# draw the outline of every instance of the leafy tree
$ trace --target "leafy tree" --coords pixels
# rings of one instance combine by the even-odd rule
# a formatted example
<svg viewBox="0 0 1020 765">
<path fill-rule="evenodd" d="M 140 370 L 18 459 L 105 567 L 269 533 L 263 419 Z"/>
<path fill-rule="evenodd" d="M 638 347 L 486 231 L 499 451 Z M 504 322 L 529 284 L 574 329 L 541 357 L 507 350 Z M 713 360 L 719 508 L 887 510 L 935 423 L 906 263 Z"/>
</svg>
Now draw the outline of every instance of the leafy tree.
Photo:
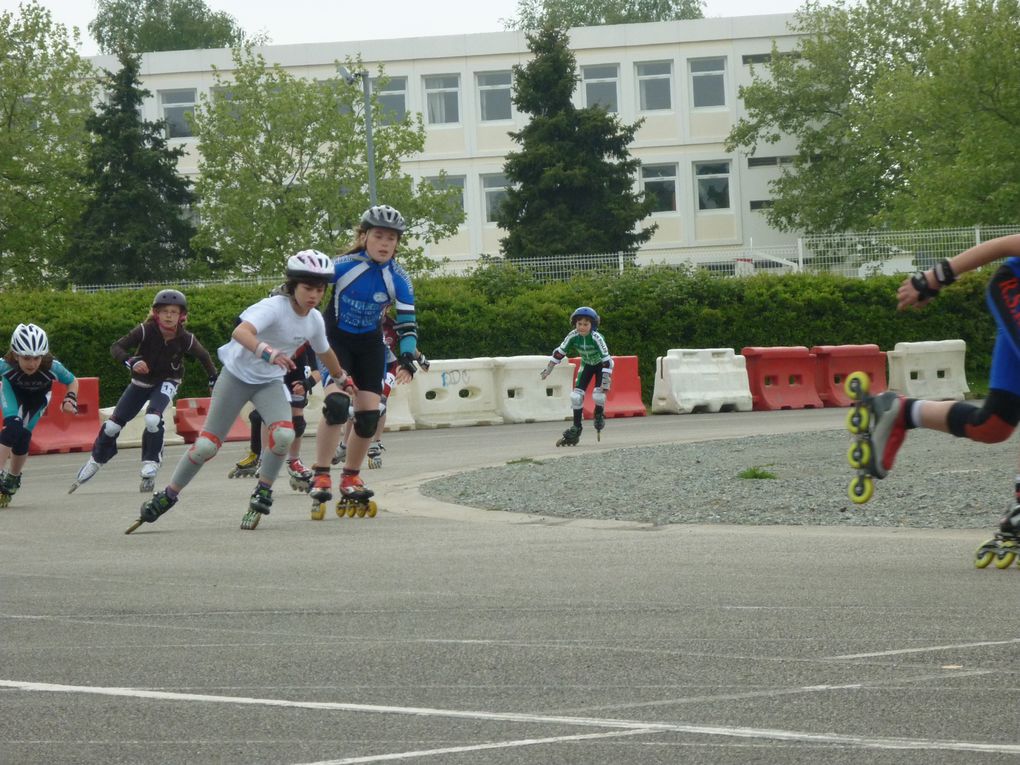
<svg viewBox="0 0 1020 765">
<path fill-rule="evenodd" d="M 103 53 L 112 54 L 230 47 L 244 42 L 245 34 L 233 17 L 226 13 L 212 11 L 203 0 L 97 0 L 97 15 L 87 26 Z"/>
<path fill-rule="evenodd" d="M 703 18 L 703 0 L 518 0 L 517 16 L 502 21 L 506 29 L 539 30 L 547 25 L 562 28 Z"/>
<path fill-rule="evenodd" d="M 279 274 L 284 254 L 312 246 L 330 254 L 346 247 L 353 238 L 352 231 L 369 202 L 363 87 L 360 82 L 349 83 L 339 78 L 321 81 L 296 78 L 278 65 L 270 66 L 249 47 L 235 48 L 231 80 L 215 71 L 216 87 L 212 99 L 204 96 L 194 115 L 201 159 L 196 190 L 200 199 L 202 221 L 196 241 L 219 252 L 224 270 L 236 273 Z M 455 232 L 464 215 L 451 204 L 457 190 L 438 190 L 426 182 L 414 188 L 413 179 L 402 171 L 402 159 L 424 150 L 425 133 L 419 114 L 409 115 L 401 122 L 383 125 L 376 122 L 373 137 L 378 201 L 399 208 L 410 226 L 410 235 L 419 242 L 434 242 Z M 413 270 L 431 265 L 417 249 L 402 253 L 401 262 Z M 359 61 L 346 61 L 349 70 L 361 71 Z M 380 113 L 373 95 L 372 112 Z"/>
<path fill-rule="evenodd" d="M 83 181 L 93 194 L 81 217 L 73 243 L 67 252 L 65 266 L 72 280 L 80 284 L 161 281 L 183 276 L 191 257 L 190 241 L 195 229 L 184 215 L 192 200 L 189 182 L 177 173 L 177 160 L 184 152 L 183 147 L 168 149 L 164 122 L 143 121 L 139 116 L 143 98 L 150 94 L 139 86 L 139 56 L 121 55 L 119 72 L 106 72 L 107 99 L 86 123 L 94 138 L 88 150 L 88 168 Z"/>
<path fill-rule="evenodd" d="M 641 163 L 630 156 L 628 148 L 641 122 L 626 126 L 602 107 L 575 108 L 570 99 L 578 79 L 575 57 L 569 49 L 566 32 L 550 26 L 527 36 L 534 58 L 527 64 L 514 66 L 514 102 L 520 111 L 533 116 L 524 129 L 510 135 L 522 150 L 507 154 L 504 171 L 511 185 L 498 213 L 498 224 L 509 233 L 501 242 L 501 251 L 509 258 L 528 258 L 552 254 L 631 252 L 652 236 L 655 226 L 636 230 L 637 224 L 651 213 L 654 202 L 647 194 L 633 192 L 634 177 Z"/>
<path fill-rule="evenodd" d="M 85 119 L 91 108 L 93 85 L 90 65 L 77 54 L 78 33 L 53 22 L 50 12 L 34 1 L 19 6 L 19 15 L 0 11 L 0 282 L 5 288 L 17 283 L 39 283 L 53 271 L 53 257 L 66 249 L 71 228 L 84 202 L 85 192 L 79 181 L 85 160 Z"/>
</svg>

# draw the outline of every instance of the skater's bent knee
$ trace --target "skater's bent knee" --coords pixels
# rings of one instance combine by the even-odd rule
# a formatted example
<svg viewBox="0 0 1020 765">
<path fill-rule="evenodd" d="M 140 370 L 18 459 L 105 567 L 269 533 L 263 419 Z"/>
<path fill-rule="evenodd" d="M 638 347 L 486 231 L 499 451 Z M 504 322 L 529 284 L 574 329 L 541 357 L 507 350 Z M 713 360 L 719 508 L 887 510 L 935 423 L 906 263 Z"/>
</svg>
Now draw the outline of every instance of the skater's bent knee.
<svg viewBox="0 0 1020 765">
<path fill-rule="evenodd" d="M 20 444 L 26 433 L 30 438 L 30 432 L 25 428 L 23 418 L 16 416 L 11 416 L 4 419 L 3 423 L 3 427 L 0 431 L 0 444 L 12 448 Z"/>
<path fill-rule="evenodd" d="M 604 390 L 600 387 L 596 387 L 592 395 L 593 404 L 600 407 L 604 407 L 606 402 L 606 395 Z"/>
<path fill-rule="evenodd" d="M 1020 421 L 1020 396 L 1003 390 L 991 389 L 983 407 L 979 408 L 965 402 L 957 402 L 950 408 L 947 418 L 948 429 L 953 435 L 984 443 L 999 443 L 1008 439 Z"/>
<path fill-rule="evenodd" d="M 188 456 L 191 462 L 195 464 L 202 464 L 214 458 L 218 452 L 222 444 L 221 440 L 216 436 L 203 430 L 191 447 L 188 452 Z"/>
<path fill-rule="evenodd" d="M 107 419 L 103 424 L 102 428 L 105 435 L 114 439 L 122 430 L 122 425 L 116 422 L 112 419 Z"/>
<path fill-rule="evenodd" d="M 291 421 L 286 420 L 276 422 L 269 424 L 267 428 L 269 449 L 275 454 L 281 456 L 286 455 L 295 437 L 295 430 Z"/>
<path fill-rule="evenodd" d="M 292 418 L 295 438 L 303 436 L 307 426 L 307 422 L 303 415 L 294 415 Z"/>
<path fill-rule="evenodd" d="M 379 423 L 380 415 L 377 409 L 373 411 L 356 411 L 354 417 L 354 432 L 359 436 L 363 438 L 371 438 L 375 433 Z"/>
<path fill-rule="evenodd" d="M 323 416 L 326 422 L 331 425 L 341 425 L 345 423 L 349 417 L 351 400 L 349 396 L 343 393 L 334 391 L 325 397 L 323 409 Z"/>
<path fill-rule="evenodd" d="M 583 409 L 584 393 L 582 390 L 576 388 L 571 391 L 570 397 L 571 409 Z"/>
<path fill-rule="evenodd" d="M 162 419 L 160 415 L 155 413 L 149 413 L 144 416 L 145 429 L 151 433 L 158 433 Z"/>
</svg>

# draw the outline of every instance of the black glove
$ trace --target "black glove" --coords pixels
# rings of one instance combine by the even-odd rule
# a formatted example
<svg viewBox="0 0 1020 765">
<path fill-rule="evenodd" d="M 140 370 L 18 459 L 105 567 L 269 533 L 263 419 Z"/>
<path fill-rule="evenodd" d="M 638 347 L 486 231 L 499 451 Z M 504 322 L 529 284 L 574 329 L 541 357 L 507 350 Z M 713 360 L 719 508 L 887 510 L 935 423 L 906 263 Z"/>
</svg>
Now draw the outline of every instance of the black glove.
<svg viewBox="0 0 1020 765">
<path fill-rule="evenodd" d="M 413 378 L 413 376 L 417 370 L 413 354 L 409 352 L 405 352 L 400 354 L 397 361 L 400 366 L 407 371 Z"/>
</svg>

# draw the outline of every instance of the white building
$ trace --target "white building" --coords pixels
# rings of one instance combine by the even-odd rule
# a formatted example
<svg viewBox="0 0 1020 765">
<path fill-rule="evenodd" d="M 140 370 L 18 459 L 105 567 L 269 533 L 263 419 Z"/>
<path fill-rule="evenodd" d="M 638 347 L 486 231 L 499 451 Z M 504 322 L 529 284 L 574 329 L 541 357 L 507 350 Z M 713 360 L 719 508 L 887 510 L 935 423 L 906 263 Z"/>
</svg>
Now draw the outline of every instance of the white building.
<svg viewBox="0 0 1020 765">
<path fill-rule="evenodd" d="M 658 223 L 658 230 L 639 255 L 640 260 L 734 261 L 733 251 L 794 243 L 796 236 L 769 228 L 761 211 L 768 203 L 768 184 L 795 149 L 792 140 L 770 145 L 753 158 L 726 153 L 723 140 L 744 112 L 737 89 L 751 83 L 751 66 L 768 60 L 774 40 L 780 51 L 793 51 L 798 38 L 787 29 L 793 15 L 771 15 L 578 28 L 569 31 L 581 81 L 573 97 L 578 107 L 601 103 L 627 123 L 644 120 L 630 151 L 643 165 L 636 186 L 652 190 L 660 203 L 650 222 Z M 498 254 L 502 232 L 492 220 L 494 207 L 506 183 L 502 171 L 505 153 L 518 148 L 507 135 L 527 123 L 511 104 L 511 68 L 531 58 L 523 32 L 502 32 L 469 35 L 263 47 L 259 51 L 270 65 L 278 63 L 294 75 L 322 79 L 336 77 L 335 62 L 359 56 L 371 72 L 381 63 L 391 81 L 379 96 L 388 110 L 422 112 L 426 131 L 425 153 L 408 159 L 404 169 L 417 180 L 436 177 L 442 169 L 462 188 L 466 221 L 456 235 L 426 250 L 430 256 L 470 264 L 480 254 Z M 229 49 L 151 53 L 142 56 L 141 85 L 153 94 L 142 107 L 145 120 L 168 119 L 172 144 L 182 143 L 188 150 L 179 167 L 185 175 L 197 174 L 197 139 L 191 137 L 184 116 L 214 85 L 213 66 L 228 78 L 233 65 Z M 114 57 L 98 56 L 92 62 L 109 70 L 117 67 Z"/>
</svg>

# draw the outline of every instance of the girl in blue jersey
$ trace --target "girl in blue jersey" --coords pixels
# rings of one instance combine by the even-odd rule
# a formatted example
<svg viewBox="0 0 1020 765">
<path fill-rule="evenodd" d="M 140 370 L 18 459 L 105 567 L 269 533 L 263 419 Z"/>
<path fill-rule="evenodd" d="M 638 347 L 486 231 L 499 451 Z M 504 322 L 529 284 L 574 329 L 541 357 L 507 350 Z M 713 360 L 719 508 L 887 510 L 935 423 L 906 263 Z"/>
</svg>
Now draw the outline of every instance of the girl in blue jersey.
<svg viewBox="0 0 1020 765">
<path fill-rule="evenodd" d="M 362 214 L 355 242 L 348 252 L 336 260 L 332 295 L 324 311 L 330 345 L 356 386 L 353 402 L 353 432 L 348 444 L 339 489 L 344 498 L 363 502 L 373 495 L 360 477 L 360 471 L 379 421 L 379 408 L 386 365 L 386 347 L 383 341 L 381 325 L 386 307 L 393 302 L 396 312 L 395 328 L 398 338 L 396 382 L 407 383 L 414 375 L 417 334 L 413 287 L 409 276 L 393 259 L 406 226 L 404 219 L 396 209 L 387 205 L 375 205 Z M 317 431 L 317 452 L 310 495 L 321 504 L 332 499 L 332 485 L 329 472 L 352 402 L 350 396 L 331 381 L 325 389 L 323 416 Z"/>
<path fill-rule="evenodd" d="M 68 388 L 61 404 L 63 412 L 74 414 L 78 413 L 77 398 L 79 384 L 77 378 L 50 354 L 47 334 L 35 324 L 19 324 L 12 334 L 10 350 L 0 361 L 0 404 L 3 416 L 3 425 L 0 431 L 0 507 L 6 507 L 21 485 L 21 474 L 27 460 L 33 430 L 49 404 L 53 382 L 58 380 Z"/>
</svg>

